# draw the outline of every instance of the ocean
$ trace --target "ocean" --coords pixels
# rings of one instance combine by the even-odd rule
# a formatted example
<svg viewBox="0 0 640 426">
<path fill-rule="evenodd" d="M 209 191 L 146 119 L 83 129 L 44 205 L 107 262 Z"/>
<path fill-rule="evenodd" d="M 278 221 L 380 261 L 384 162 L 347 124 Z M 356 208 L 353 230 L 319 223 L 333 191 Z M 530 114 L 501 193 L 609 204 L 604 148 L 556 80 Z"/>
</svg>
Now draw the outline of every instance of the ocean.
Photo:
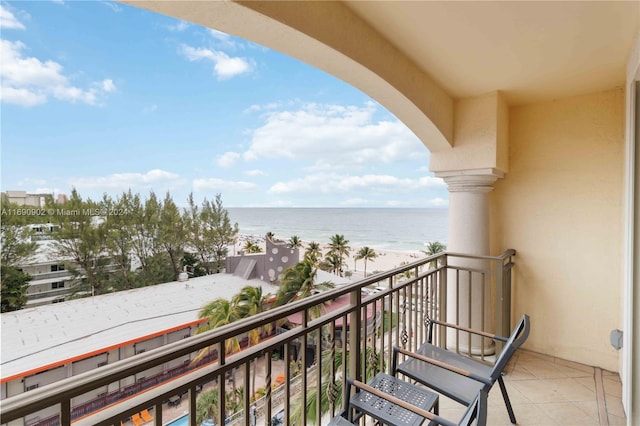
<svg viewBox="0 0 640 426">
<path fill-rule="evenodd" d="M 341 234 L 348 240 L 351 247 L 359 247 L 368 246 L 374 249 L 413 252 L 424 250 L 426 243 L 437 241 L 448 244 L 448 210 L 443 208 L 227 208 L 232 223 L 238 223 L 241 234 L 263 236 L 268 232 L 273 232 L 276 238 L 287 240 L 295 234 L 305 242 L 314 241 L 321 243 L 328 243 L 332 235 Z"/>
</svg>

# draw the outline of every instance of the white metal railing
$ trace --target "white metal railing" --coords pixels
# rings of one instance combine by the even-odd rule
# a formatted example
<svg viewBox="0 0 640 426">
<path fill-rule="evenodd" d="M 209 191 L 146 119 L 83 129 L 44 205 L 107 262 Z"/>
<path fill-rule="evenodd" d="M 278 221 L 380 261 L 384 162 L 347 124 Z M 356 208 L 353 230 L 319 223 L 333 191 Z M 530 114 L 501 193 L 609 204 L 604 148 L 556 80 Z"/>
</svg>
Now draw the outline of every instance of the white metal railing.
<svg viewBox="0 0 640 426">
<path fill-rule="evenodd" d="M 449 320 L 506 335 L 510 333 L 510 271 L 513 265 L 514 250 L 509 250 L 498 257 L 482 257 L 451 253 L 438 254 L 324 293 L 258 314 L 249 318 L 102 367 L 1 401 L 0 423 L 24 424 L 44 426 L 63 424 L 117 425 L 145 409 L 154 411 L 154 425 L 163 426 L 163 405 L 177 395 L 188 394 L 189 425 L 196 425 L 198 390 L 215 388 L 220 396 L 232 390 L 226 378 L 238 370 L 242 388 L 255 391 L 262 386 L 266 392 L 257 414 L 268 426 L 273 413 L 284 408 L 286 419 L 296 419 L 296 424 L 321 423 L 322 415 L 333 415 L 342 405 L 340 394 L 347 376 L 362 380 L 379 371 L 390 371 L 392 348 L 396 344 L 412 351 L 426 340 L 426 318 Z M 189 355 L 193 357 L 205 348 L 212 348 L 210 358 L 204 363 L 186 368 L 173 375 L 166 372 L 146 389 L 140 388 L 115 400 L 96 401 L 75 405 L 73 400 L 86 392 L 104 387 Z M 277 334 L 266 336 L 258 343 L 232 355 L 225 352 L 227 342 L 254 330 L 269 326 L 274 330 L 293 314 L 301 315 L 301 324 Z M 481 358 L 488 352 L 484 340 L 476 345 L 464 336 L 439 334 L 436 327 L 435 342 L 464 351 L 479 345 Z M 251 425 L 249 409 L 254 403 L 250 392 L 244 391 L 237 407 L 234 424 Z M 271 390 L 275 375 L 273 358 L 280 353 L 284 356 L 282 398 L 275 398 Z M 329 304 L 338 297 L 349 297 L 349 304 L 316 318 L 312 316 L 313 306 Z M 217 420 L 233 415 L 223 398 L 218 398 L 208 415 Z M 59 414 L 45 419 L 34 420 L 36 413 L 57 405 Z M 386 289 L 368 296 L 362 293 L 362 288 L 376 286 Z M 256 378 L 255 389 L 251 384 L 258 365 L 263 373 Z M 483 295 L 480 304 L 474 296 L 475 292 Z M 429 269 L 428 264 L 437 261 L 437 268 Z M 474 318 L 481 318 L 480 328 L 476 322 Z M 486 310 L 490 306 L 497 308 L 492 312 Z M 291 379 L 296 376 L 295 390 Z"/>
</svg>

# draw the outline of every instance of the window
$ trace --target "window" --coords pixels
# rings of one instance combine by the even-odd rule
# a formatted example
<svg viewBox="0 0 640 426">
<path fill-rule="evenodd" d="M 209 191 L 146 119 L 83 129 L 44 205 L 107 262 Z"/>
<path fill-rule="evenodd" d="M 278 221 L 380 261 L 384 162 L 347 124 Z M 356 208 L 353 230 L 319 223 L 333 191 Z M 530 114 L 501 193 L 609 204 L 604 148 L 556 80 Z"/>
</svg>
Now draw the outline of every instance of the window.
<svg viewBox="0 0 640 426">
<path fill-rule="evenodd" d="M 59 264 L 57 265 L 51 265 L 51 272 L 61 271 L 65 270 L 65 268 L 64 264 Z"/>
<path fill-rule="evenodd" d="M 65 286 L 64 280 L 60 282 L 54 282 L 50 285 L 53 286 L 50 288 L 54 289 L 58 289 L 66 287 Z"/>
<path fill-rule="evenodd" d="M 60 303 L 65 301 L 65 299 L 63 298 L 58 298 L 60 299 L 56 299 L 51 302 L 53 303 Z"/>
</svg>

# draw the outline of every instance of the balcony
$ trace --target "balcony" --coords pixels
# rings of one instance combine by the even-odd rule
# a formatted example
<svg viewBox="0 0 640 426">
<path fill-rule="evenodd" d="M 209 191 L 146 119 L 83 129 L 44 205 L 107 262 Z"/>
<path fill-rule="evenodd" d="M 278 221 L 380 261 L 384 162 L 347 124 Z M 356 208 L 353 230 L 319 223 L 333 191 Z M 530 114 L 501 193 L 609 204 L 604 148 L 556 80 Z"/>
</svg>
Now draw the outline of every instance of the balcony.
<svg viewBox="0 0 640 426">
<path fill-rule="evenodd" d="M 98 425 L 137 424 L 141 412 L 152 412 L 154 425 L 166 425 L 184 412 L 188 413 L 182 424 L 197 425 L 206 419 L 233 425 L 269 424 L 274 416 L 290 420 L 286 424 L 324 424 L 343 407 L 341 393 L 347 376 L 365 380 L 380 371 L 389 372 L 394 344 L 414 351 L 426 338 L 426 318 L 435 318 L 469 324 L 505 335 L 510 333 L 511 271 L 514 265 L 515 251 L 509 250 L 498 257 L 483 257 L 444 253 L 281 307 L 272 309 L 241 321 L 30 391 L 2 401 L 1 423 L 15 425 Z M 510 365 L 506 380 L 519 424 L 568 424 L 561 419 L 578 419 L 577 424 L 621 424 L 625 421 L 620 402 L 620 384 L 616 374 L 521 350 Z M 435 340 L 440 345 L 463 352 L 471 352 L 480 360 L 490 363 L 499 348 L 490 347 L 484 339 L 474 343 L 467 335 L 446 335 L 436 328 Z M 499 391 L 490 393 L 489 424 L 510 424 Z M 197 362 L 166 370 L 162 374 L 141 379 L 147 370 L 189 356 L 193 359 L 208 347 L 207 356 Z M 106 387 L 118 390 L 91 401 L 75 404 L 83 393 Z M 462 407 L 442 398 L 441 413 L 453 419 L 460 418 Z M 238 396 L 233 405 L 221 398 L 210 398 L 209 403 L 198 402 L 199 395 L 216 389 L 218 395 L 234 394 Z M 248 331 L 263 330 L 261 341 L 251 347 L 245 337 Z M 229 342 L 244 341 L 242 350 L 228 354 Z M 135 385 L 124 388 L 117 383 L 133 376 Z M 325 305 L 324 314 L 314 318 L 315 306 Z M 363 288 L 382 288 L 377 293 L 365 294 Z M 53 407 L 58 414 L 41 415 Z M 349 300 L 343 304 L 335 303 L 340 298 Z"/>
</svg>

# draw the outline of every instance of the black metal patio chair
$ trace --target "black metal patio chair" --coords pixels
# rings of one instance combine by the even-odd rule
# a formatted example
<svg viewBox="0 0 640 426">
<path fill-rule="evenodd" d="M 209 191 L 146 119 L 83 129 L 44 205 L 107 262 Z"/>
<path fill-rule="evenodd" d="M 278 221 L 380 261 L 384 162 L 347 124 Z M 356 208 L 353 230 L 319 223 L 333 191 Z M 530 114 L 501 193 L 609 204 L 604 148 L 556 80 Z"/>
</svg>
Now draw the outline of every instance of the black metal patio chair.
<svg viewBox="0 0 640 426">
<path fill-rule="evenodd" d="M 466 406 L 471 405 L 480 391 L 488 392 L 497 380 L 512 424 L 516 424 L 516 420 L 502 376 L 503 371 L 515 352 L 527 340 L 530 330 L 530 321 L 528 315 L 523 315 L 514 329 L 510 337 L 506 338 L 488 333 L 434 320 L 429 319 L 429 340 L 420 347 L 415 353 L 395 346 L 393 350 L 392 373 L 395 375 L 399 373 L 416 381 Z M 452 328 L 504 342 L 504 346 L 494 364 L 490 366 L 463 355 L 431 344 L 434 324 Z M 398 354 L 404 354 L 406 358 L 403 363 L 398 364 Z"/>
<path fill-rule="evenodd" d="M 353 386 L 360 390 L 352 398 L 346 397 L 345 408 L 339 415 L 335 416 L 327 426 L 353 426 L 354 424 L 347 420 L 352 409 L 351 400 L 366 401 L 371 405 L 371 409 L 378 410 L 382 407 L 391 415 L 391 419 L 387 419 L 383 423 L 393 426 L 406 424 L 407 416 L 395 417 L 400 410 L 404 410 L 417 417 L 419 422 L 429 419 L 429 426 L 441 425 L 446 426 L 470 426 L 474 424 L 478 426 L 486 426 L 487 416 L 487 393 L 483 390 L 479 391 L 477 396 L 468 407 L 459 422 L 454 422 L 408 402 L 373 386 L 348 378 L 347 381 L 348 387 Z M 403 380 L 389 376 L 390 378 L 399 381 Z M 349 396 L 349 391 L 344 393 Z M 359 408 L 363 408 L 360 403 Z"/>
</svg>

